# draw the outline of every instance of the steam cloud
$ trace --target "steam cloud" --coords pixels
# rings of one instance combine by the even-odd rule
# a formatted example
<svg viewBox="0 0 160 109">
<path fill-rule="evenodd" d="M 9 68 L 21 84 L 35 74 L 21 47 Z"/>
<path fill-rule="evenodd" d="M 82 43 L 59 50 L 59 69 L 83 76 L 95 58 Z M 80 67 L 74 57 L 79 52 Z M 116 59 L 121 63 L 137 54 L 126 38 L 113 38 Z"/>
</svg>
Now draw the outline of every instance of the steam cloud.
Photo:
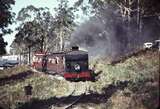
<svg viewBox="0 0 160 109">
<path fill-rule="evenodd" d="M 152 23 L 155 21 L 159 23 L 160 24 L 160 21 L 156 19 L 150 18 L 153 20 L 144 19 L 143 25 L 145 25 L 140 35 L 138 33 L 137 28 L 136 21 L 133 17 L 133 19 L 130 24 L 130 26 L 128 26 L 127 21 L 121 17 L 120 17 L 118 10 L 110 6 L 106 6 L 106 8 L 101 11 L 98 16 L 94 17 L 91 17 L 90 20 L 84 23 L 79 27 L 76 30 L 72 35 L 71 38 L 71 45 L 77 45 L 88 50 L 90 56 L 99 57 L 108 57 L 112 59 L 116 57 L 124 56 L 124 55 L 132 52 L 143 47 L 143 43 L 149 41 L 153 41 L 157 39 L 160 35 L 160 33 L 158 29 L 156 31 L 157 26 L 160 28 L 160 25 L 156 24 L 158 23 Z"/>
</svg>

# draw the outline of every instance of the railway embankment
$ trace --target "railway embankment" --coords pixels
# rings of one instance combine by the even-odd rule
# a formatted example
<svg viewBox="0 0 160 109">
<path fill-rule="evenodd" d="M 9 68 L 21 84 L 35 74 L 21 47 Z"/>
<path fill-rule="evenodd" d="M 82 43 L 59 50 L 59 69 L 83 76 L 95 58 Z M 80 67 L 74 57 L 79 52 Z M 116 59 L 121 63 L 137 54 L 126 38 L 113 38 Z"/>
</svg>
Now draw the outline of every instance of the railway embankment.
<svg viewBox="0 0 160 109">
<path fill-rule="evenodd" d="M 76 101 L 70 108 L 85 109 L 157 109 L 159 106 L 159 72 L 160 74 L 159 55 L 160 55 L 158 51 L 151 50 L 147 50 L 147 51 L 136 54 L 131 56 L 113 64 L 108 64 L 107 59 L 101 59 L 91 60 L 91 67 L 95 66 L 94 67 L 96 73 L 101 72 L 97 77 L 97 81 L 93 82 L 69 82 L 63 79 L 53 78 L 45 74 L 33 72 L 29 67 L 24 66 L 20 66 L 6 70 L 0 71 L 0 108 L 5 109 L 51 109 L 55 108 L 68 106 Z M 24 87 L 29 84 L 32 86 L 32 94 L 29 100 L 25 93 Z M 83 93 L 86 88 L 85 94 Z"/>
</svg>

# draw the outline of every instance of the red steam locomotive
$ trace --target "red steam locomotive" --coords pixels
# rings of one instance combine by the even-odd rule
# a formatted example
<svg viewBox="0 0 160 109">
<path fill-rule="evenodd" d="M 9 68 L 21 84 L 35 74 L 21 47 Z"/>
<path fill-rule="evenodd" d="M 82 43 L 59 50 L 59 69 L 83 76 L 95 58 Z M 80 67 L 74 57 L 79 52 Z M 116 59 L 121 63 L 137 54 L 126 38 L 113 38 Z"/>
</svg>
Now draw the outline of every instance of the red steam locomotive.
<svg viewBox="0 0 160 109">
<path fill-rule="evenodd" d="M 38 53 L 34 55 L 33 59 L 33 63 L 32 65 L 35 69 L 40 70 L 43 72 L 50 73 L 55 73 L 63 76 L 66 80 L 75 81 L 94 81 L 93 71 L 91 70 L 89 70 L 88 59 L 88 52 L 80 50 L 79 49 L 78 47 L 72 47 L 72 50 L 66 52 L 52 53 L 48 54 L 44 53 Z"/>
</svg>

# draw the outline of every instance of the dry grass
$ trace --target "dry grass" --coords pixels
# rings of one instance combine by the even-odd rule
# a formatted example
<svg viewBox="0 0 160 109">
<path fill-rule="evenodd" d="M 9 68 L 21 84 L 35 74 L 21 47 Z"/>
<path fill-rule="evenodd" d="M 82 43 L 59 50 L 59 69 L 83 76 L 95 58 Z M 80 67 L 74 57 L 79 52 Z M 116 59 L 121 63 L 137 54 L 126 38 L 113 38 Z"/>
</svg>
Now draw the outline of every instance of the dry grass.
<svg viewBox="0 0 160 109">
<path fill-rule="evenodd" d="M 159 65 L 160 62 L 159 57 L 159 53 L 156 51 L 148 51 L 145 53 L 143 53 L 137 56 L 133 56 L 130 58 L 125 60 L 125 61 L 118 63 L 114 65 L 107 64 L 106 60 L 98 60 L 96 64 L 96 68 L 97 72 L 100 71 L 104 72 L 100 75 L 100 76 L 99 80 L 92 86 L 94 90 L 101 92 L 102 92 L 103 87 L 108 87 L 109 84 L 115 84 L 115 85 L 120 81 L 130 81 L 130 82 L 125 89 L 125 90 L 118 91 L 111 96 L 111 97 L 106 104 L 106 109 L 157 109 L 159 105 L 159 74 L 160 70 Z"/>
<path fill-rule="evenodd" d="M 8 77 L 14 75 L 15 75 L 22 72 L 29 70 L 29 67 L 27 66 L 15 66 L 17 67 L 9 68 L 4 70 L 0 70 L 0 78 Z"/>
<path fill-rule="evenodd" d="M 47 99 L 51 97 L 58 96 L 65 96 L 63 95 L 67 93 L 68 89 L 69 91 L 67 84 L 64 83 L 64 81 L 56 80 L 57 79 L 52 79 L 47 76 L 43 74 L 38 74 L 34 73 L 33 75 L 29 77 L 22 80 L 22 81 L 6 84 L 2 86 L 0 86 L 0 107 L 2 107 L 5 109 L 15 109 L 19 104 L 27 102 L 27 99 L 25 95 L 24 87 L 28 85 L 29 84 L 31 84 L 33 88 L 32 98 L 41 100 L 42 99 Z M 22 72 L 28 70 L 28 67 L 27 69 L 22 67 L 18 67 L 13 69 L 14 71 L 13 75 L 18 74 L 22 71 Z M 6 74 L 2 77 L 11 76 L 11 74 L 10 74 Z M 12 69 L 8 69 L 10 70 L 4 71 L 6 73 Z"/>
<path fill-rule="evenodd" d="M 101 71 L 102 71 L 102 74 L 100 76 L 98 81 L 97 81 L 94 89 L 100 90 L 104 87 L 109 84 L 115 83 L 118 81 L 131 81 L 136 82 L 146 80 L 159 80 L 159 67 L 158 52 L 156 52 L 148 51 L 148 52 L 139 56 L 134 56 L 121 63 L 118 63 L 114 65 L 107 64 L 107 60 L 97 60 L 92 63 L 93 64 L 97 63 L 96 64 L 96 72 Z M 91 66 L 93 66 L 92 64 Z"/>
<path fill-rule="evenodd" d="M 25 78 L 21 81 L 11 83 L 0 86 L 0 107 L 3 107 L 5 109 L 14 109 L 21 104 L 25 103 L 27 101 L 25 95 L 24 90 L 24 86 L 31 84 L 33 88 L 32 98 L 42 100 L 48 99 L 53 97 L 57 97 L 66 96 L 72 92 L 75 86 L 77 90 L 75 94 L 79 95 L 79 94 L 83 92 L 84 87 L 87 86 L 90 91 L 98 93 L 104 93 L 103 89 L 107 87 L 112 84 L 116 86 L 119 81 L 131 81 L 124 90 L 119 90 L 114 93 L 111 96 L 105 104 L 98 105 L 96 104 L 83 104 L 79 106 L 83 109 L 89 108 L 98 109 L 151 109 L 156 109 L 159 104 L 159 61 L 158 52 L 154 51 L 148 51 L 137 56 L 133 56 L 120 63 L 113 65 L 108 64 L 107 60 L 96 60 L 92 61 L 92 65 L 91 66 L 95 65 L 96 72 L 102 71 L 97 82 L 88 82 L 84 83 L 80 82 L 75 84 L 74 83 L 70 83 L 64 80 L 51 79 L 51 78 L 43 74 L 39 74 L 35 73 L 29 77 Z M 6 71 L 0 71 L 0 78 L 9 77 L 13 75 L 17 75 L 25 71 L 29 70 L 29 68 L 24 66 L 19 66 L 14 68 L 5 70 Z"/>
</svg>

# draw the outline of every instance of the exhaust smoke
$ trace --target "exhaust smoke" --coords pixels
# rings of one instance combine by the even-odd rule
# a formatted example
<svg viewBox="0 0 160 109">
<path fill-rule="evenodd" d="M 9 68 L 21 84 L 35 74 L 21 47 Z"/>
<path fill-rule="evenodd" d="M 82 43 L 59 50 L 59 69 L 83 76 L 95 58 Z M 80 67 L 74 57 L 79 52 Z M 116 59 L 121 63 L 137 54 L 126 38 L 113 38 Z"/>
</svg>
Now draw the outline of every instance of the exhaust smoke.
<svg viewBox="0 0 160 109">
<path fill-rule="evenodd" d="M 76 30 L 72 35 L 71 38 L 71 45 L 77 45 L 88 50 L 90 56 L 95 57 L 107 57 L 113 60 L 117 58 L 133 52 L 143 47 L 143 43 L 147 41 L 152 41 L 156 39 L 158 39 L 159 33 L 155 35 L 151 34 L 154 32 L 149 28 L 158 28 L 154 26 L 156 25 L 150 25 L 148 24 L 142 31 L 140 35 L 137 30 L 136 20 L 134 18 L 129 24 L 126 20 L 121 17 L 117 9 L 114 8 L 110 6 L 106 6 L 106 8 L 101 11 L 97 16 L 93 17 L 90 18 L 90 20 L 84 23 L 79 27 Z"/>
</svg>

